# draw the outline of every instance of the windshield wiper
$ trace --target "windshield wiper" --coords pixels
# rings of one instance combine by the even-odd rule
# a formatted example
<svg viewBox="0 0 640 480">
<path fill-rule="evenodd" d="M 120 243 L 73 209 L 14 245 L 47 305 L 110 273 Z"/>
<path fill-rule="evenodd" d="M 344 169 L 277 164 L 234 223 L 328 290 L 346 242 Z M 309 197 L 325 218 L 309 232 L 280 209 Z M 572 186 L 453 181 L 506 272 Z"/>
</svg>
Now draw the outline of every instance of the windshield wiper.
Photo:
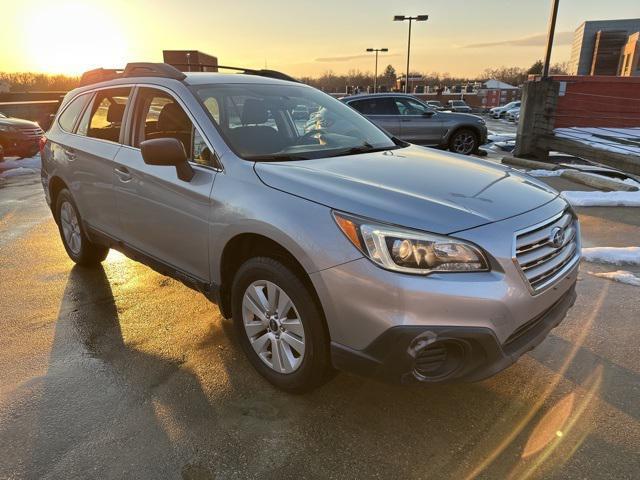
<svg viewBox="0 0 640 480">
<path fill-rule="evenodd" d="M 395 145 L 382 147 L 375 147 L 367 142 L 366 142 L 358 146 L 350 147 L 333 153 L 327 156 L 331 157 L 369 153 L 390 150 L 396 149 L 400 147 Z"/>
<path fill-rule="evenodd" d="M 286 161 L 303 160 L 307 160 L 311 158 L 306 156 L 295 154 L 268 154 L 266 155 L 249 155 L 243 157 L 247 160 L 258 162 L 273 162 Z"/>
</svg>

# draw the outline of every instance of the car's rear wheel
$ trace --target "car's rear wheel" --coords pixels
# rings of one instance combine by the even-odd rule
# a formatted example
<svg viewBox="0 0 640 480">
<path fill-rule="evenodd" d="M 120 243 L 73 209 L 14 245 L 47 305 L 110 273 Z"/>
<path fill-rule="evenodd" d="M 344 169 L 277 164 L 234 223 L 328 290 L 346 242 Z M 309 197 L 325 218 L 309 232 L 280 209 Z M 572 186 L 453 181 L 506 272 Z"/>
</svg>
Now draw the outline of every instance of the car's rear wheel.
<svg viewBox="0 0 640 480">
<path fill-rule="evenodd" d="M 63 188 L 57 196 L 55 212 L 61 238 L 66 251 L 69 256 L 75 263 L 85 266 L 93 266 L 97 265 L 105 259 L 110 248 L 93 243 L 88 239 L 82 227 L 80 215 L 69 191 Z"/>
<path fill-rule="evenodd" d="M 245 353 L 255 369 L 272 384 L 286 391 L 298 393 L 310 390 L 324 382 L 329 371 L 328 339 L 322 314 L 308 288 L 294 271 L 277 260 L 265 257 L 257 257 L 248 260 L 240 267 L 234 278 L 232 289 L 232 314 L 238 337 Z"/>
<path fill-rule="evenodd" d="M 466 155 L 473 153 L 478 149 L 479 145 L 478 135 L 474 131 L 467 129 L 459 129 L 451 137 L 449 143 L 449 149 L 455 153 Z"/>
</svg>

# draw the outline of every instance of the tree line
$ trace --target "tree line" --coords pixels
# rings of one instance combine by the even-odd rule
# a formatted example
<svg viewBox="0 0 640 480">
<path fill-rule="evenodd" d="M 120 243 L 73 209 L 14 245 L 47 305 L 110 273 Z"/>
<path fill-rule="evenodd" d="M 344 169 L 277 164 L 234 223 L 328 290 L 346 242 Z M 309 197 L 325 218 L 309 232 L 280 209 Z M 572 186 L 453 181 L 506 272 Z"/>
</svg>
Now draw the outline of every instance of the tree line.
<svg viewBox="0 0 640 480">
<path fill-rule="evenodd" d="M 424 84 L 434 87 L 457 85 L 478 81 L 485 81 L 489 79 L 495 79 L 517 86 L 523 84 L 530 74 L 541 74 L 543 66 L 542 61 L 537 61 L 530 68 L 512 67 L 487 68 L 479 77 L 474 78 L 452 75 L 448 73 L 433 72 L 429 73 L 419 72 L 411 72 L 409 76 L 419 76 L 424 78 Z M 80 77 L 61 75 L 51 75 L 40 73 L 0 73 L 0 84 L 3 80 L 8 84 L 11 92 L 38 91 L 68 91 L 78 86 Z M 302 82 L 328 92 L 344 92 L 347 86 L 356 86 L 364 88 L 374 85 L 374 76 L 372 72 L 364 72 L 353 69 L 344 74 L 337 74 L 330 70 L 318 77 L 300 77 Z M 383 86 L 390 90 L 395 87 L 398 75 L 395 68 L 391 65 L 387 65 L 378 76 L 378 85 Z M 550 70 L 552 74 L 567 74 L 568 62 L 553 65 Z"/>
<path fill-rule="evenodd" d="M 70 76 L 59 74 L 53 75 L 41 73 L 26 72 L 12 73 L 6 73 L 0 72 L 0 84 L 6 82 L 9 86 L 11 92 L 58 91 L 68 91 L 78 86 L 80 78 L 75 76 Z"/>
</svg>

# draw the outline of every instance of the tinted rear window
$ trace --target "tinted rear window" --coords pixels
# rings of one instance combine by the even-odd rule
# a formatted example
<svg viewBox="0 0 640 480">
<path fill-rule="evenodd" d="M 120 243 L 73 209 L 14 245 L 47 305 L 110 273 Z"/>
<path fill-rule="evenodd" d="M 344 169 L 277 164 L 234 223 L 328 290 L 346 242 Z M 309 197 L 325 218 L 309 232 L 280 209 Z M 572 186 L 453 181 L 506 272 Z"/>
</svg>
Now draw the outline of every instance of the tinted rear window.
<svg viewBox="0 0 640 480">
<path fill-rule="evenodd" d="M 374 99 L 358 100 L 350 102 L 349 105 L 364 115 L 397 115 L 399 114 L 394 101 L 392 98 L 387 97 L 387 98 Z"/>
</svg>

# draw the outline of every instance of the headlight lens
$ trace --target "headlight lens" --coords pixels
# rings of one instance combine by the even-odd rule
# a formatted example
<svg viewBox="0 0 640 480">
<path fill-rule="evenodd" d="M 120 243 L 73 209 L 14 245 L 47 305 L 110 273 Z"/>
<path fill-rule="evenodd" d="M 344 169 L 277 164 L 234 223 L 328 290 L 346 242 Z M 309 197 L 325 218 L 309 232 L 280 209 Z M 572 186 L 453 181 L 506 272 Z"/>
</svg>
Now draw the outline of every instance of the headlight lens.
<svg viewBox="0 0 640 480">
<path fill-rule="evenodd" d="M 334 217 L 339 227 L 348 239 L 364 254 L 382 268 L 407 273 L 425 275 L 434 272 L 475 272 L 488 270 L 488 262 L 478 247 L 464 241 L 444 236 L 425 233 L 377 223 L 333 211 Z"/>
<path fill-rule="evenodd" d="M 0 125 L 0 131 L 12 131 L 17 130 L 17 129 L 11 126 L 7 125 Z"/>
</svg>

